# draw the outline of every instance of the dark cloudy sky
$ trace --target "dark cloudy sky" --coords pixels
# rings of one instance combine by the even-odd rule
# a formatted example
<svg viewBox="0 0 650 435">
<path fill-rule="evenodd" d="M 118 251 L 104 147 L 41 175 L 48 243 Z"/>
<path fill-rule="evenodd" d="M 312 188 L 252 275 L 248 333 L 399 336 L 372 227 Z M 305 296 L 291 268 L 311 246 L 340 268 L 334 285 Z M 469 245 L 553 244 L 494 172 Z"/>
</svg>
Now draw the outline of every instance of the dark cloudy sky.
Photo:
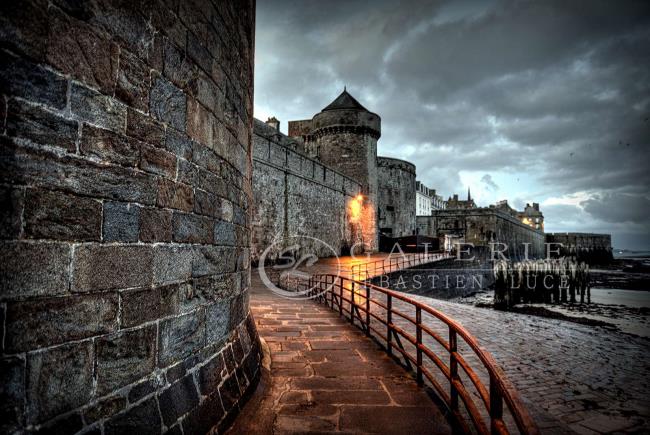
<svg viewBox="0 0 650 435">
<path fill-rule="evenodd" d="M 258 0 L 256 24 L 255 116 L 262 119 L 275 114 L 286 133 L 287 120 L 310 118 L 338 95 L 344 86 L 364 105 L 382 117 L 382 136 L 379 142 L 379 154 L 416 162 L 418 179 L 446 196 L 455 192 L 466 195 L 468 185 L 480 206 L 505 198 L 517 209 L 532 201 L 541 203 L 548 231 L 612 232 L 615 248 L 650 249 L 650 1 L 642 1 L 430 1 L 288 1 Z"/>
</svg>

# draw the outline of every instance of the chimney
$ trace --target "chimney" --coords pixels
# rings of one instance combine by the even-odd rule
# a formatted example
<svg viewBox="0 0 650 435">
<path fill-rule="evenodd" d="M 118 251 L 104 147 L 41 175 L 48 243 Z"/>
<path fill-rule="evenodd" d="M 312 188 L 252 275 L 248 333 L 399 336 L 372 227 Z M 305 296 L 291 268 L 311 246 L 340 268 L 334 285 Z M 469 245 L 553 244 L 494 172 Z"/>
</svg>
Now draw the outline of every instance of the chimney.
<svg viewBox="0 0 650 435">
<path fill-rule="evenodd" d="M 533 203 L 533 207 L 535 211 L 539 211 L 539 203 Z"/>
<path fill-rule="evenodd" d="M 274 116 L 267 119 L 266 124 L 278 131 L 280 130 L 280 121 L 276 118 Z"/>
</svg>

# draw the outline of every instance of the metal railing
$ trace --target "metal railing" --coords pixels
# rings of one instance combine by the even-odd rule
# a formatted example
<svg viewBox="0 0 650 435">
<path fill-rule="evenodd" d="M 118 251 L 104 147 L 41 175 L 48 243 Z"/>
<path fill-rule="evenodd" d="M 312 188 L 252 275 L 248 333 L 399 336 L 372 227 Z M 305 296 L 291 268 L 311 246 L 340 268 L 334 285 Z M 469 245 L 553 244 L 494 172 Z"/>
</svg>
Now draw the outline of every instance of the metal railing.
<svg viewBox="0 0 650 435">
<path fill-rule="evenodd" d="M 355 279 L 361 281 L 378 275 L 382 275 L 434 261 L 446 258 L 451 258 L 451 256 L 441 251 L 434 251 L 430 252 L 423 252 L 412 254 L 401 254 L 394 256 L 390 256 L 386 258 L 361 264 L 356 264 L 351 266 L 351 276 Z"/>
<path fill-rule="evenodd" d="M 415 372 L 418 384 L 428 383 L 444 402 L 453 416 L 452 422 L 461 433 L 499 434 L 510 434 L 509 426 L 514 426 L 523 434 L 538 434 L 539 430 L 523 404 L 517 392 L 493 358 L 463 326 L 441 312 L 395 291 L 363 282 L 334 275 L 323 274 L 314 276 L 300 285 L 316 299 L 336 311 L 377 341 L 391 355 L 400 356 L 406 366 Z M 482 381 L 475 368 L 487 371 L 488 386 Z M 448 383 L 448 389 L 442 387 L 441 383 Z M 409 326 L 416 332 L 408 332 Z M 440 321 L 437 329 L 433 324 Z M 433 348 L 441 349 L 442 355 Z M 441 328 L 443 332 L 435 331 Z"/>
</svg>

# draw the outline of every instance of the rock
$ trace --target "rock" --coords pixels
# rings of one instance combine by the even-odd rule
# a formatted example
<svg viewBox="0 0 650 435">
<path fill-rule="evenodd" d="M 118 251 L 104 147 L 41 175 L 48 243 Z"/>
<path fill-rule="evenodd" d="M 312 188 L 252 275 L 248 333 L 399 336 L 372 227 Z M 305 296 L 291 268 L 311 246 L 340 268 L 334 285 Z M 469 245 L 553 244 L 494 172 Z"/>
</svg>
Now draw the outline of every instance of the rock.
<svg viewBox="0 0 650 435">
<path fill-rule="evenodd" d="M 166 177 L 170 179 L 174 179 L 176 175 L 176 156 L 161 149 L 146 145 L 144 145 L 141 150 L 140 168 L 145 171 L 158 175 Z"/>
<path fill-rule="evenodd" d="M 73 116 L 82 121 L 117 132 L 123 132 L 126 120 L 127 113 L 126 106 L 112 98 L 90 89 L 74 83 L 71 83 L 70 105 Z"/>
<path fill-rule="evenodd" d="M 28 103 L 23 101 L 11 99 L 8 105 L 6 125 L 7 135 L 20 138 L 27 139 L 37 144 L 58 147 L 70 152 L 75 152 L 78 133 L 78 126 L 76 121 L 71 121 L 37 106 Z"/>
<path fill-rule="evenodd" d="M 153 397 L 124 412 L 116 415 L 107 421 L 104 425 L 104 435 L 118 435 L 136 433 L 139 435 L 159 435 L 161 432 L 161 421 L 157 403 L 155 397 Z"/>
<path fill-rule="evenodd" d="M 158 181 L 158 186 L 157 205 L 161 207 L 172 208 L 189 212 L 193 210 L 193 191 L 191 187 L 180 183 L 174 183 L 173 181 L 160 178 Z"/>
<path fill-rule="evenodd" d="M 126 137 L 111 131 L 84 124 L 82 128 L 82 136 L 80 142 L 80 150 L 83 155 L 93 156 L 105 161 L 133 167 L 137 165 L 139 161 L 140 149 L 140 142 Z"/>
<path fill-rule="evenodd" d="M 156 325 L 150 325 L 139 329 L 121 332 L 96 339 L 96 359 L 97 393 L 102 395 L 118 389 L 143 377 L 152 371 L 155 366 L 156 334 Z"/>
<path fill-rule="evenodd" d="M 142 141 L 159 147 L 163 146 L 165 138 L 165 127 L 150 117 L 135 110 L 129 108 L 128 110 L 126 131 L 128 135 Z"/>
<path fill-rule="evenodd" d="M 174 241 L 180 243 L 194 243 L 209 244 L 213 242 L 213 221 L 211 218 L 190 214 L 174 212 L 172 219 L 172 233 Z"/>
<path fill-rule="evenodd" d="M 0 287 L 3 299 L 18 299 L 39 296 L 51 296 L 63 294 L 68 290 L 70 251 L 69 245 L 55 243 L 48 243 L 38 244 L 19 242 L 1 242 L 0 247 Z"/>
<path fill-rule="evenodd" d="M 230 324 L 229 320 L 230 312 L 229 300 L 222 300 L 211 305 L 206 308 L 206 340 L 208 344 L 213 343 L 221 343 L 228 337 Z"/>
<path fill-rule="evenodd" d="M 103 240 L 106 242 L 113 242 L 117 241 L 126 242 L 137 242 L 140 231 L 140 213 L 141 207 L 135 204 L 118 202 L 105 202 L 103 210 Z"/>
<path fill-rule="evenodd" d="M 34 189 L 28 188 L 25 195 L 24 224 L 25 237 L 37 239 L 54 239 L 70 241 L 99 241 L 101 237 L 101 226 L 102 204 L 97 200 L 40 189 Z"/>
<path fill-rule="evenodd" d="M 139 237 L 142 242 L 170 242 L 172 238 L 172 212 L 168 210 L 164 210 L 155 208 L 142 208 L 140 216 L 140 233 Z"/>
<path fill-rule="evenodd" d="M 160 323 L 159 356 L 159 365 L 163 367 L 167 366 L 188 356 L 202 348 L 205 344 L 205 314 L 203 310 L 199 310 L 177 317 L 165 320 Z"/>
<path fill-rule="evenodd" d="M 173 85 L 172 83 L 161 77 L 157 77 L 154 82 L 151 90 L 150 109 L 152 116 L 159 120 L 168 124 L 175 129 L 181 131 L 185 131 L 186 121 L 186 113 L 187 107 L 186 102 L 186 98 L 182 91 Z M 177 139 L 180 133 L 175 133 Z"/>
<path fill-rule="evenodd" d="M 63 413 L 74 409 L 88 402 L 92 395 L 93 374 L 92 341 L 88 340 L 81 342 L 68 344 L 27 355 L 27 420 L 32 423 L 42 422 Z M 51 387 L 56 384 L 56 388 Z"/>
<path fill-rule="evenodd" d="M 116 294 L 87 294 L 26 301 L 12 302 L 7 303 L 6 324 L 7 335 L 5 345 L 7 351 L 17 352 L 31 350 L 46 346 L 64 343 L 73 340 L 78 340 L 113 331 L 117 328 L 118 304 L 118 298 Z"/>
<path fill-rule="evenodd" d="M 115 92 L 115 96 L 128 105 L 142 111 L 147 111 L 149 107 L 150 71 L 148 66 L 126 50 L 121 50 L 120 54 L 119 69 L 117 75 L 117 79 Z"/>
<path fill-rule="evenodd" d="M 73 274 L 72 291 L 78 292 L 114 289 L 121 289 L 151 285 L 152 280 L 153 258 L 153 251 L 151 246 L 141 245 L 109 246 L 97 245 L 82 245 L 75 249 L 72 265 Z"/>
<path fill-rule="evenodd" d="M 198 405 L 199 401 L 198 395 L 192 374 L 189 374 L 169 387 L 160 394 L 159 399 L 160 409 L 165 425 L 170 426 L 180 417 L 185 414 Z"/>
</svg>

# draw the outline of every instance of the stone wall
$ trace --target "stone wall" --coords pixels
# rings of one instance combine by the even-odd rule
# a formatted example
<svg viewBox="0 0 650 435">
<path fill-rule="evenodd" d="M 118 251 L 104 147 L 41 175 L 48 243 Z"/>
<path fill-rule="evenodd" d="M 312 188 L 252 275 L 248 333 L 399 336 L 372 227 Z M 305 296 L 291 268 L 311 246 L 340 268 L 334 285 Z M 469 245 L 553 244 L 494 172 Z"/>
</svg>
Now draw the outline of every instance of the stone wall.
<svg viewBox="0 0 650 435">
<path fill-rule="evenodd" d="M 205 433 L 216 424 L 225 427 L 258 377 L 259 344 L 248 306 L 250 231 L 249 207 L 250 201 L 254 2 L 246 0 L 232 2 L 188 1 L 80 2 L 31 0 L 15 4 L 3 2 L 0 13 L 0 245 L 0 332 L 3 337 L 0 364 L 0 433 Z"/>
<path fill-rule="evenodd" d="M 416 168 L 412 163 L 398 159 L 383 157 L 377 157 L 378 195 L 378 225 L 380 232 L 387 233 L 390 228 L 390 237 L 400 237 L 414 234 L 415 229 L 416 215 Z"/>
<path fill-rule="evenodd" d="M 488 246 L 492 242 L 505 243 L 509 249 L 503 254 L 510 259 L 519 259 L 523 257 L 525 249 L 524 243 L 530 243 L 528 250 L 529 258 L 539 258 L 545 256 L 545 234 L 522 223 L 516 218 L 492 208 L 476 208 L 472 209 L 449 209 L 432 211 L 432 216 L 417 216 L 417 225 L 419 234 L 440 238 L 440 246 L 444 246 L 444 236 L 454 237 L 463 242 L 472 243 L 476 246 Z M 494 249 L 503 250 L 502 246 Z"/>
<path fill-rule="evenodd" d="M 546 233 L 546 243 L 552 243 L 551 250 L 558 251 L 560 256 L 574 256 L 580 261 L 585 261 L 591 264 L 607 264 L 613 260 L 613 256 L 611 242 L 611 235 L 607 234 L 581 233 Z"/>
<path fill-rule="evenodd" d="M 300 243 L 307 252 L 313 252 L 320 256 L 330 256 L 334 254 L 327 247 L 314 239 L 322 240 L 334 249 L 335 253 L 340 254 L 361 239 L 357 226 L 351 222 L 349 204 L 362 188 L 359 183 L 296 151 L 291 146 L 293 141 L 259 120 L 254 121 L 253 183 L 252 260 L 256 262 L 264 250 L 271 247 L 267 260 L 275 260 L 282 249 L 297 241 L 292 236 L 307 235 L 313 238 L 301 238 Z"/>
</svg>

